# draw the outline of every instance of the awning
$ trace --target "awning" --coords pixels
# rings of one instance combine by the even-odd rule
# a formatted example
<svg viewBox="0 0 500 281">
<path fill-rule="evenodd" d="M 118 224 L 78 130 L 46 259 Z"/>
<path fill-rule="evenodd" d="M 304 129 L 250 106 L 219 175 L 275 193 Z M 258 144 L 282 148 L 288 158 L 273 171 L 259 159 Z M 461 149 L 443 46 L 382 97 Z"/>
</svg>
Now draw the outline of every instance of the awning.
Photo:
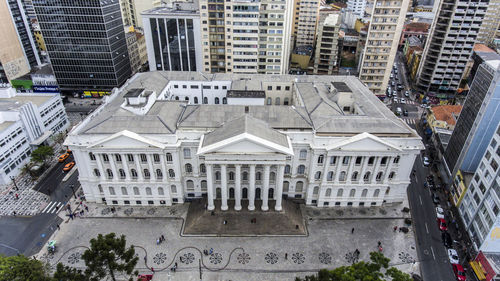
<svg viewBox="0 0 500 281">
<path fill-rule="evenodd" d="M 31 145 L 35 146 L 39 146 L 41 144 L 50 137 L 53 133 L 54 132 L 50 130 L 48 131 L 47 131 L 38 138 L 32 142 L 31 141 Z"/>
<path fill-rule="evenodd" d="M 485 273 L 480 263 L 479 263 L 475 261 L 472 261 L 468 264 L 470 264 L 473 270 L 477 277 L 480 281 L 485 280 L 486 280 L 486 277 L 484 273 Z"/>
</svg>

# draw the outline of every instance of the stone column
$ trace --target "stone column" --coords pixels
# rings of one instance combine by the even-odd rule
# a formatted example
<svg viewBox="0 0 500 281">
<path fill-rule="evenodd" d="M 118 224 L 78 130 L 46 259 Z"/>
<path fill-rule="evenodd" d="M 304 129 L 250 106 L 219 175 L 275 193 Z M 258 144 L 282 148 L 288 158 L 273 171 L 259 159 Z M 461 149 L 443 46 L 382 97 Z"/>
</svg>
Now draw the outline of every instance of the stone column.
<svg viewBox="0 0 500 281">
<path fill-rule="evenodd" d="M 270 175 L 270 165 L 264 165 L 264 173 L 263 190 L 262 194 L 263 194 L 261 211 L 266 211 L 269 209 L 268 204 L 269 185 Z"/>
<path fill-rule="evenodd" d="M 97 165 L 100 172 L 100 177 L 101 181 L 105 181 L 107 179 L 106 176 L 106 172 L 103 166 L 101 155 L 102 154 L 95 154 Z"/>
<path fill-rule="evenodd" d="M 353 171 L 354 164 L 356 160 L 357 157 L 353 156 L 351 156 L 349 165 L 346 177 L 346 182 L 347 184 L 351 184 L 352 173 Z"/>
<path fill-rule="evenodd" d="M 213 210 L 215 209 L 214 200 L 213 179 L 213 173 L 212 164 L 206 164 L 207 185 L 207 196 L 208 210 Z"/>
<path fill-rule="evenodd" d="M 156 179 L 156 173 L 153 166 L 153 159 L 152 154 L 148 154 L 150 153 L 146 154 L 148 165 L 150 172 L 150 180 Z"/>
<path fill-rule="evenodd" d="M 139 155 L 137 154 L 135 154 L 133 155 L 136 163 L 136 166 L 138 178 L 139 181 L 143 181 L 142 169 L 140 163 L 141 160 Z"/>
<path fill-rule="evenodd" d="M 120 176 L 120 175 L 116 167 L 115 162 L 115 158 L 114 160 L 115 155 L 113 154 L 109 154 L 108 157 L 112 172 L 113 172 L 113 181 L 118 181 Z"/>
<path fill-rule="evenodd" d="M 279 165 L 278 168 L 278 172 L 276 186 L 275 198 L 276 200 L 275 211 L 281 211 L 282 209 L 282 200 L 284 173 L 284 165 Z"/>
<path fill-rule="evenodd" d="M 160 155 L 160 163 L 163 177 L 162 181 L 165 182 L 168 177 L 166 166 L 164 155 Z"/>
<path fill-rule="evenodd" d="M 221 210 L 225 211 L 228 210 L 227 199 L 228 194 L 227 185 L 227 173 L 226 166 L 225 164 L 221 164 L 221 197 L 222 201 L 221 206 Z"/>
<path fill-rule="evenodd" d="M 388 162 L 387 167 L 384 173 L 383 183 L 386 183 L 388 180 L 389 175 L 391 171 L 393 164 L 393 162 L 394 158 L 392 157 L 388 157 Z"/>
<path fill-rule="evenodd" d="M 376 176 L 378 173 L 378 172 L 380 165 L 380 159 L 381 161 L 380 157 L 375 157 L 375 166 L 373 172 L 372 178 L 371 181 L 372 184 L 376 183 Z"/>
<path fill-rule="evenodd" d="M 250 173 L 249 184 L 249 192 L 248 197 L 249 201 L 248 210 L 252 211 L 255 210 L 255 171 L 256 165 L 252 164 L 250 166 L 250 170 L 249 175 Z"/>
<path fill-rule="evenodd" d="M 367 166 L 368 166 L 369 156 L 364 156 L 363 158 L 362 169 L 361 167 L 360 178 L 360 182 L 363 183 L 364 183 L 364 176 L 366 172 Z"/>
<path fill-rule="evenodd" d="M 236 169 L 235 174 L 236 172 L 235 179 L 235 210 L 239 211 L 242 207 L 241 206 L 241 165 L 237 164 L 239 165 L 236 165 Z"/>
<path fill-rule="evenodd" d="M 122 161 L 123 168 L 125 172 L 127 182 L 128 181 L 131 179 L 128 163 L 128 161 L 127 163 L 128 158 L 126 154 L 120 154 Z"/>
<path fill-rule="evenodd" d="M 336 156 L 338 157 L 337 162 L 337 166 L 336 171 L 334 177 L 334 182 L 335 184 L 339 184 L 339 178 L 341 169 L 343 158 L 343 156 Z"/>
</svg>

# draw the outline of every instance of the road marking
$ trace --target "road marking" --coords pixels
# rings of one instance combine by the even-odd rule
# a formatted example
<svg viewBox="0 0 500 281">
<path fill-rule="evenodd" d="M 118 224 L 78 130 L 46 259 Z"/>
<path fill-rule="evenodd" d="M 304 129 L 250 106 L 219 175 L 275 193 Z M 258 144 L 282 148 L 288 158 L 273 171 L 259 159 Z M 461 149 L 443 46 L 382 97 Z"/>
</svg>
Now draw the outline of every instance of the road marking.
<svg viewBox="0 0 500 281">
<path fill-rule="evenodd" d="M 428 235 L 429 233 L 429 231 L 427 223 L 425 223 L 426 231 Z"/>
<path fill-rule="evenodd" d="M 52 211 L 49 212 L 51 213 L 56 213 L 57 210 L 62 206 L 62 202 L 57 202 L 57 206 L 55 208 L 54 207 Z"/>
<path fill-rule="evenodd" d="M 47 209 L 48 207 L 49 209 L 49 205 L 50 206 L 54 203 L 56 202 L 50 202 L 42 211 L 43 214 Z"/>
<path fill-rule="evenodd" d="M 432 196 L 432 192 L 431 192 L 430 188 L 428 188 L 429 196 Z"/>
<path fill-rule="evenodd" d="M 420 204 L 423 205 L 422 199 L 420 195 L 419 194 Z"/>
<path fill-rule="evenodd" d="M 431 245 L 431 250 L 433 257 L 434 260 L 436 260 L 433 248 Z"/>
</svg>

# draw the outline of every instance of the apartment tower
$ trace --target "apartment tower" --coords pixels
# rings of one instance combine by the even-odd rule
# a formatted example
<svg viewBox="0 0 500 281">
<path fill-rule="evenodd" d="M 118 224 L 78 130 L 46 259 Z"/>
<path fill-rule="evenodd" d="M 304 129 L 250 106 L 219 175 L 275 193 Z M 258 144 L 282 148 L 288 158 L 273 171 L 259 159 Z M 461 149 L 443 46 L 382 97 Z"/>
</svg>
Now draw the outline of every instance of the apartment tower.
<svg viewBox="0 0 500 281">
<path fill-rule="evenodd" d="M 253 0 L 200 0 L 201 25 L 203 64 L 201 71 L 214 73 L 221 72 L 242 73 L 287 74 L 291 46 L 290 41 L 291 37 L 293 4 L 293 0 L 282 0 L 278 1 L 268 0 L 257 1 Z"/>
<path fill-rule="evenodd" d="M 359 78 L 369 87 L 372 92 L 378 96 L 385 96 L 385 91 L 388 85 L 393 63 L 397 54 L 399 40 L 403 29 L 408 6 L 409 0 L 372 0 L 367 3 L 370 12 L 369 19 L 370 23 L 364 49 L 360 59 L 359 70 Z"/>
<path fill-rule="evenodd" d="M 323 22 L 319 24 L 319 28 L 318 32 L 314 63 L 314 74 L 325 74 L 329 75 L 336 74 L 338 67 L 337 65 L 339 52 L 338 45 L 339 30 L 341 22 L 340 19 L 340 14 L 336 13 L 334 14 L 330 14 Z"/>
<path fill-rule="evenodd" d="M 417 83 L 418 90 L 426 94 L 429 93 L 434 96 L 444 99 L 448 99 L 453 98 L 458 88 L 464 72 L 467 63 L 471 55 L 484 17 L 490 0 L 469 1 L 471 0 L 444 0 L 435 2 L 436 17 L 432 24 L 428 39 L 425 46 L 421 64 L 420 64 L 417 75 L 418 78 Z"/>
<path fill-rule="evenodd" d="M 478 34 L 477 41 L 483 43 L 487 45 L 500 44 L 500 0 L 490 0 L 484 19 Z"/>
<path fill-rule="evenodd" d="M 294 8 L 293 23 L 294 33 L 293 37 L 295 41 L 295 46 L 305 46 L 303 45 L 313 46 L 315 42 L 320 6 L 321 1 L 317 0 L 299 0 L 294 2 L 295 7 Z"/>
</svg>

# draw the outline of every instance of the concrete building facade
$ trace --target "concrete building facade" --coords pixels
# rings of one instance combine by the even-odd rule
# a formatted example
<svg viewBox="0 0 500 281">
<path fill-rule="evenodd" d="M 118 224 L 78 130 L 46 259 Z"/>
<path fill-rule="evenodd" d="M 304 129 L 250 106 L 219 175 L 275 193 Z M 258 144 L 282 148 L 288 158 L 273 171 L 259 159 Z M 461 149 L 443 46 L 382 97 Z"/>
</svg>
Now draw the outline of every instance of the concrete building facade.
<svg viewBox="0 0 500 281">
<path fill-rule="evenodd" d="M 491 45 L 496 46 L 500 45 L 500 0 L 490 0 L 489 4 L 480 29 L 477 37 L 477 41 L 485 44 L 491 46 Z"/>
<path fill-rule="evenodd" d="M 317 0 L 300 0 L 296 2 L 294 21 L 294 28 L 295 46 L 301 46 L 305 45 L 312 46 L 314 45 L 317 33 L 317 29 L 320 6 L 321 1 Z"/>
<path fill-rule="evenodd" d="M 317 39 L 313 74 L 323 74 L 332 75 L 338 71 L 339 41 L 339 37 L 340 25 L 341 23 L 339 14 L 330 14 L 319 26 Z"/>
</svg>

